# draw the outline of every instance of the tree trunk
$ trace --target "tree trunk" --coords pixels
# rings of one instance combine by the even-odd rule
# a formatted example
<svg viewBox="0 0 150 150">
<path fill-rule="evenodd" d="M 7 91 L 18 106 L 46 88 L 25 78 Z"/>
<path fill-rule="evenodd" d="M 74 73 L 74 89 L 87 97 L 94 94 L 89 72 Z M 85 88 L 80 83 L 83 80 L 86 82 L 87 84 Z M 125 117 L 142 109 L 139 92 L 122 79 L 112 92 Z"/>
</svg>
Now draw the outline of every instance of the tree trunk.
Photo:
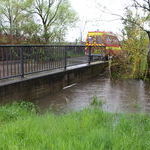
<svg viewBox="0 0 150 150">
<path fill-rule="evenodd" d="M 49 42 L 49 36 L 47 27 L 44 25 L 44 36 L 45 44 L 48 44 Z"/>
<path fill-rule="evenodd" d="M 150 31 L 147 31 L 148 36 L 149 40 L 148 51 L 147 57 L 148 69 L 148 74 L 147 75 L 150 80 Z"/>
</svg>

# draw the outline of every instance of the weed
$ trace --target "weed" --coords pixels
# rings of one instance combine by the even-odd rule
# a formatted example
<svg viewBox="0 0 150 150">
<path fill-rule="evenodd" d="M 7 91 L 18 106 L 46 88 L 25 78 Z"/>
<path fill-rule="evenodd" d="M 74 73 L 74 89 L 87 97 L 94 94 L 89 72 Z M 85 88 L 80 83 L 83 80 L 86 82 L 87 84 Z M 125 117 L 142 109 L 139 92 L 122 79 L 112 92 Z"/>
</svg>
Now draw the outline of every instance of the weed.
<svg viewBox="0 0 150 150">
<path fill-rule="evenodd" d="M 104 101 L 100 99 L 96 96 L 93 96 L 92 100 L 90 104 L 91 106 L 95 106 L 102 107 L 104 103 Z"/>
</svg>

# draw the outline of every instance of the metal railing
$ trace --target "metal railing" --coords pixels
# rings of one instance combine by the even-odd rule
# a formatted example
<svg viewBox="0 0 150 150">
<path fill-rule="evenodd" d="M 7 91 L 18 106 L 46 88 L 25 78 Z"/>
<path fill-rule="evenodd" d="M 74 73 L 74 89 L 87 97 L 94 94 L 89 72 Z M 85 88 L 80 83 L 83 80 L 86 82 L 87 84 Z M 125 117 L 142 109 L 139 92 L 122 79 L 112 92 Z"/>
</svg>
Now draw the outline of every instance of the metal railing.
<svg viewBox="0 0 150 150">
<path fill-rule="evenodd" d="M 62 68 L 66 69 L 69 66 L 71 66 L 86 63 L 90 63 L 90 53 L 89 51 L 89 55 L 85 55 L 85 46 L 81 45 L 73 45 L 75 46 L 69 45 L 51 45 L 47 46 L 39 45 L 21 46 L 5 45 L 1 45 L 0 48 L 0 79 L 3 79 L 15 77 L 19 76 L 24 77 L 24 75 L 40 72 Z"/>
</svg>

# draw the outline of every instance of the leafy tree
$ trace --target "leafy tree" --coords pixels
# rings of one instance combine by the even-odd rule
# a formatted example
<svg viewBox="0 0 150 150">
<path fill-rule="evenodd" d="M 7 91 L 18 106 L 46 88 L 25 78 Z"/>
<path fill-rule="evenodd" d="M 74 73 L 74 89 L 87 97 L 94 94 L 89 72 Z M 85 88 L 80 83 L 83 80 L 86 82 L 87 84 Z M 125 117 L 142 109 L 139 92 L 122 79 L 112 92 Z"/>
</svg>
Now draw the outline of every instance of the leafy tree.
<svg viewBox="0 0 150 150">
<path fill-rule="evenodd" d="M 70 3 L 66 0 L 64 0 L 63 4 L 60 7 L 58 11 L 58 14 L 56 16 L 56 22 L 54 24 L 55 28 L 54 26 L 54 30 L 52 30 L 52 32 L 54 31 L 56 36 L 55 37 L 54 39 L 56 43 L 57 42 L 64 41 L 64 39 L 66 32 L 67 31 L 69 27 L 73 27 L 75 24 L 75 23 L 77 20 L 78 19 L 74 10 L 72 9 L 71 8 Z"/>
<path fill-rule="evenodd" d="M 23 32 L 23 34 L 26 38 L 26 42 L 29 43 L 36 44 L 41 43 L 41 38 L 39 33 L 41 32 L 41 25 L 36 24 L 34 20 L 32 19 L 28 21 L 28 23 L 27 21 L 25 25 L 24 23 L 21 28 Z"/>
<path fill-rule="evenodd" d="M 148 71 L 148 76 L 150 79 L 150 0 L 132 0 L 133 3 L 131 7 L 135 10 L 133 11 L 136 11 L 136 15 L 138 14 L 139 19 L 140 17 L 140 23 L 139 20 L 136 19 L 136 17 L 132 17 L 132 19 L 128 18 L 130 19 L 122 17 L 122 20 L 127 21 L 133 24 L 146 33 L 148 37 L 149 41 L 149 46 L 147 55 Z"/>
<path fill-rule="evenodd" d="M 0 0 L 0 21 L 0 27 L 1 31 L 3 34 L 11 36 L 12 38 L 14 37 L 21 38 L 24 34 L 23 27 L 28 26 L 29 26 L 28 22 L 29 22 L 33 19 L 29 13 L 27 11 L 31 6 L 33 1 L 31 0 Z M 13 41 L 13 40 L 14 39 L 10 40 Z"/>
<path fill-rule="evenodd" d="M 15 43 L 22 40 L 23 42 L 24 40 L 28 43 L 42 43 L 59 42 L 64 40 L 65 35 L 68 28 L 69 27 L 73 25 L 77 19 L 76 14 L 72 9 L 70 3 L 66 0 L 0 0 L 0 34 L 5 35 L 10 38 L 3 39 L 9 41 L 6 43 L 10 42 Z"/>
<path fill-rule="evenodd" d="M 39 25 L 40 23 L 42 26 L 42 30 L 45 43 L 49 43 L 51 41 L 58 41 L 63 40 L 65 33 L 66 32 L 68 27 L 73 24 L 76 20 L 76 14 L 71 8 L 71 6 L 67 0 L 35 0 L 33 11 L 33 13 L 37 15 L 40 19 Z"/>
<path fill-rule="evenodd" d="M 148 44 L 149 45 L 147 49 L 147 55 L 148 71 L 148 76 L 150 79 L 150 0 L 131 0 L 132 4 L 133 5 L 128 6 L 128 7 L 132 13 L 132 18 L 129 17 L 129 19 L 125 14 L 125 17 L 120 15 L 121 14 L 116 14 L 112 12 L 110 12 L 110 10 L 105 7 L 103 9 L 102 7 L 98 2 L 99 6 L 100 10 L 101 11 L 110 15 L 116 16 L 117 18 L 115 19 L 121 19 L 123 21 L 129 22 L 131 26 L 132 23 L 135 27 L 136 27 L 140 29 L 142 31 L 146 33 L 149 41 Z M 138 17 L 140 19 L 137 19 L 137 15 Z"/>
<path fill-rule="evenodd" d="M 146 60 L 147 54 L 147 50 L 148 38 L 145 32 L 131 21 L 134 19 L 136 19 L 136 22 L 140 24 L 143 20 L 138 16 L 138 14 L 135 15 L 133 19 L 133 14 L 131 10 L 127 9 L 126 15 L 125 19 L 126 18 L 123 23 L 124 25 L 123 36 L 124 38 L 122 47 L 126 52 L 126 57 L 125 61 L 127 62 L 125 64 L 127 68 L 126 72 L 127 71 L 130 75 L 130 77 L 139 78 L 145 76 L 146 69 L 147 65 Z"/>
</svg>

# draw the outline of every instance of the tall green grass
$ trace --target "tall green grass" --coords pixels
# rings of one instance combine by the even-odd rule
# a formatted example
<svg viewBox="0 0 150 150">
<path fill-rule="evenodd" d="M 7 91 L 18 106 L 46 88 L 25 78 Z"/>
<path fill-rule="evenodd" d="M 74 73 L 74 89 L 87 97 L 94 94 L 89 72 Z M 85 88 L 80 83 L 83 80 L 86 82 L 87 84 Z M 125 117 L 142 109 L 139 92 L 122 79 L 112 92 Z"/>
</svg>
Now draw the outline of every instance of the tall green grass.
<svg viewBox="0 0 150 150">
<path fill-rule="evenodd" d="M 150 149 L 150 116 L 145 114 L 114 114 L 105 112 L 100 109 L 96 108 L 88 108 L 83 110 L 79 112 L 74 112 L 66 114 L 58 115 L 48 112 L 44 114 L 40 114 L 36 113 L 35 108 L 30 102 L 29 104 L 23 103 L 16 103 L 14 104 L 0 107 L 0 150 L 146 150 Z"/>
</svg>

